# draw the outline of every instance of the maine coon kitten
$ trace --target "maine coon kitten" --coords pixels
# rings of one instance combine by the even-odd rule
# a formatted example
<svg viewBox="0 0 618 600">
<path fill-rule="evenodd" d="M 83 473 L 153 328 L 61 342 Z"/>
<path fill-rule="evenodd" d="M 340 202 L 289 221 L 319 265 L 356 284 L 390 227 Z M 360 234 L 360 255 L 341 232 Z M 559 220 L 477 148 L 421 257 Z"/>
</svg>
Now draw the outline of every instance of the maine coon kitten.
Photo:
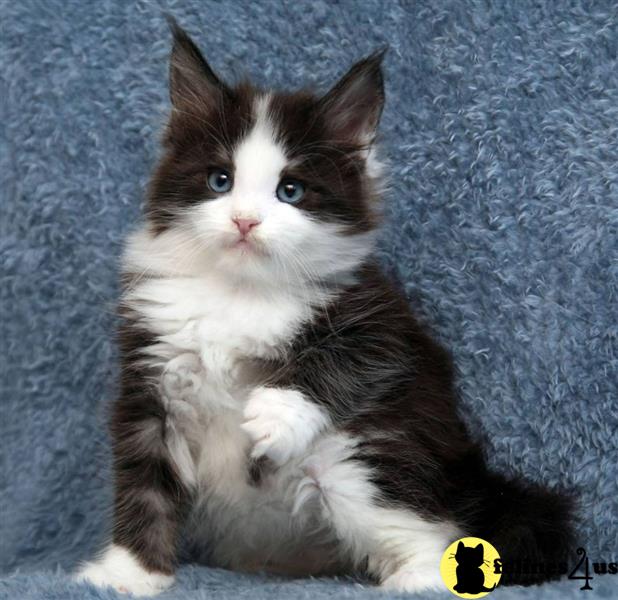
<svg viewBox="0 0 618 600">
<path fill-rule="evenodd" d="M 144 225 L 129 239 L 124 257 L 124 292 L 121 304 L 122 380 L 111 423 L 115 473 L 115 516 L 111 545 L 94 561 L 83 566 L 78 577 L 138 595 L 153 594 L 171 585 L 180 541 L 202 559 L 224 568 L 293 574 L 364 573 L 387 588 L 415 591 L 442 586 L 438 564 L 447 545 L 463 535 L 475 535 L 495 544 L 507 564 L 510 559 L 553 560 L 568 550 L 570 505 L 562 496 L 492 474 L 456 412 L 451 363 L 447 354 L 420 329 L 406 302 L 382 274 L 372 258 L 377 225 L 381 174 L 371 149 L 384 100 L 380 52 L 359 62 L 326 94 L 264 92 L 247 83 L 231 86 L 217 77 L 186 33 L 173 23 L 174 42 L 170 72 L 172 110 L 165 136 L 165 153 L 152 178 Z M 541 576 L 518 579 L 531 584 Z M 502 582 L 515 581 L 506 571 Z"/>
</svg>

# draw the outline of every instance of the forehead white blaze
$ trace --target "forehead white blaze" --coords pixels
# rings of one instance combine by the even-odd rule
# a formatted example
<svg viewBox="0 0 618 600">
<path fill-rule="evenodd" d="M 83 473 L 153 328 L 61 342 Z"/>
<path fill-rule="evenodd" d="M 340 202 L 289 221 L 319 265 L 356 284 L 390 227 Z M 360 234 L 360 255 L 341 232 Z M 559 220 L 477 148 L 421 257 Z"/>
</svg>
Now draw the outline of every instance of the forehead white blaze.
<svg viewBox="0 0 618 600">
<path fill-rule="evenodd" d="M 282 147 L 276 140 L 274 128 L 268 113 L 270 96 L 260 96 L 255 102 L 254 109 L 255 123 L 248 135 L 241 141 L 234 153 L 234 186 L 231 194 L 233 205 L 234 216 L 242 216 L 263 218 L 269 207 L 276 204 L 276 190 L 282 171 L 287 163 L 286 157 Z"/>
</svg>

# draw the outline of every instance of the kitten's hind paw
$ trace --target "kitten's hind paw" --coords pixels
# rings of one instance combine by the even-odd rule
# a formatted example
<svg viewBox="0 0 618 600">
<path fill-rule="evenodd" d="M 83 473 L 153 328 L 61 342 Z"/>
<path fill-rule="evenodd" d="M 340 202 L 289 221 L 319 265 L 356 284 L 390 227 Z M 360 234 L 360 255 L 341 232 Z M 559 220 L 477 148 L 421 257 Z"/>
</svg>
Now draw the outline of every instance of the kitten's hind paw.
<svg viewBox="0 0 618 600">
<path fill-rule="evenodd" d="M 134 596 L 153 596 L 163 591 L 171 586 L 174 580 L 174 576 L 156 572 L 151 572 L 142 567 L 137 560 L 129 550 L 117 545 L 111 545 L 99 559 L 84 564 L 74 576 L 74 581 L 88 583 L 101 588 L 110 587 L 121 593 L 130 594 Z"/>
<path fill-rule="evenodd" d="M 411 592 L 415 592 L 437 590 L 446 590 L 445 585 L 439 573 L 434 570 L 427 572 L 420 569 L 413 569 L 404 566 L 381 582 L 381 587 L 388 590 L 413 593 Z"/>
</svg>

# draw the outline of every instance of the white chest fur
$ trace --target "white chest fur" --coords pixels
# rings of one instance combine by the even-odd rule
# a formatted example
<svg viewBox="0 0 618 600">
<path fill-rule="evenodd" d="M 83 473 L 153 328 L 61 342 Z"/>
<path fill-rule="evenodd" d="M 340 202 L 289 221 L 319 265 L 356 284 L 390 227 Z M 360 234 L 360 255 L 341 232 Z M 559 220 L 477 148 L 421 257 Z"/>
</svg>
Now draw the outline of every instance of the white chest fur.
<svg viewBox="0 0 618 600">
<path fill-rule="evenodd" d="M 293 337 L 303 322 L 311 317 L 311 307 L 288 294 L 266 293 L 257 294 L 254 290 L 232 287 L 213 276 L 199 277 L 170 277 L 145 280 L 133 288 L 126 296 L 125 303 L 140 315 L 148 330 L 156 336 L 157 343 L 148 350 L 154 361 L 165 373 L 183 375 L 190 371 L 193 377 L 199 376 L 201 384 L 211 390 L 216 397 L 202 398 L 203 402 L 238 407 L 243 398 L 238 397 L 251 382 L 247 380 L 248 372 L 242 370 L 243 359 L 273 356 Z"/>
<path fill-rule="evenodd" d="M 251 441 L 242 426 L 244 409 L 250 392 L 262 382 L 255 379 L 246 358 L 275 356 L 311 316 L 311 307 L 286 294 L 258 294 L 242 289 L 233 289 L 213 276 L 152 278 L 141 281 L 125 295 L 125 305 L 138 314 L 141 322 L 155 336 L 155 342 L 147 348 L 148 360 L 160 374 L 161 397 L 168 413 L 168 445 L 184 480 L 198 489 L 198 504 L 193 533 L 213 545 L 219 564 L 247 566 L 255 552 L 255 544 L 263 545 L 272 536 L 273 553 L 281 545 L 281 538 L 289 537 L 287 548 L 296 535 L 290 519 L 295 497 L 289 491 L 296 488 L 304 475 L 298 461 L 291 461 L 256 487 L 247 476 Z M 247 553 L 243 555 L 242 542 L 246 543 Z"/>
<path fill-rule="evenodd" d="M 165 341 L 183 350 L 195 350 L 206 346 L 223 348 L 236 356 L 264 356 L 272 352 L 275 347 L 292 336 L 302 322 L 310 316 L 310 307 L 285 293 L 257 293 L 251 288 L 234 287 L 222 281 L 219 277 L 203 275 L 199 277 L 169 277 L 145 280 L 137 285 L 126 297 L 127 303 L 144 317 L 150 330 L 160 336 L 165 336 Z"/>
<path fill-rule="evenodd" d="M 138 314 L 141 321 L 154 336 L 155 342 L 144 350 L 149 356 L 148 361 L 159 373 L 161 396 L 171 421 L 186 444 L 196 459 L 205 453 L 199 449 L 212 442 L 220 448 L 206 459 L 206 464 L 215 469 L 213 455 L 221 457 L 227 469 L 233 463 L 246 474 L 246 452 L 247 437 L 240 428 L 243 407 L 251 390 L 261 383 L 252 374 L 249 358 L 274 356 L 295 333 L 304 321 L 310 317 L 310 308 L 284 294 L 259 295 L 244 289 L 233 289 L 214 277 L 169 277 L 144 280 L 125 295 L 125 304 Z M 195 478 L 187 470 L 184 475 L 193 482 Z M 210 473 L 210 477 L 219 478 L 217 473 Z"/>
</svg>

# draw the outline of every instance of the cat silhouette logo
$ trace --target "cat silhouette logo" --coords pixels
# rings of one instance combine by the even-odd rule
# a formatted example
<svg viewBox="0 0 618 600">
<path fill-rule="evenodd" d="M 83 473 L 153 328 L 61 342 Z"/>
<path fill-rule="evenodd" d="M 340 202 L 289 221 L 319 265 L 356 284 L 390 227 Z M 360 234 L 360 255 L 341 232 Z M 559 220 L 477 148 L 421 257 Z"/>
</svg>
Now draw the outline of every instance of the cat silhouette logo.
<svg viewBox="0 0 618 600">
<path fill-rule="evenodd" d="M 494 568 L 495 565 L 500 565 L 500 556 L 496 549 L 488 542 L 479 538 L 471 537 L 466 537 L 453 542 L 446 550 L 441 560 L 440 567 L 441 576 L 447 588 L 455 595 L 462 598 L 482 598 L 495 589 L 501 577 L 501 568 Z"/>
</svg>

